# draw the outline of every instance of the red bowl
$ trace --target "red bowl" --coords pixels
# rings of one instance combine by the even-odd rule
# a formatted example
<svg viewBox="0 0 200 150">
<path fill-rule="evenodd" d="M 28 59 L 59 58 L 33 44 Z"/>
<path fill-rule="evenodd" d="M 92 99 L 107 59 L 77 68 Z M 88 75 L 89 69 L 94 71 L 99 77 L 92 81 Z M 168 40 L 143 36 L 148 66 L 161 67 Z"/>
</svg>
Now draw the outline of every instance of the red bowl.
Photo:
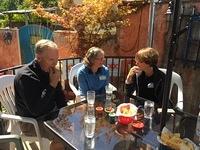
<svg viewBox="0 0 200 150">
<path fill-rule="evenodd" d="M 144 128 L 144 123 L 140 121 L 137 121 L 132 123 L 132 127 L 136 129 L 140 129 Z"/>
<path fill-rule="evenodd" d="M 133 118 L 131 117 L 118 116 L 118 123 L 122 124 L 127 125 L 132 122 L 133 122 Z"/>
<path fill-rule="evenodd" d="M 97 112 L 102 113 L 103 111 L 103 107 L 101 106 L 97 106 L 96 109 Z"/>
</svg>

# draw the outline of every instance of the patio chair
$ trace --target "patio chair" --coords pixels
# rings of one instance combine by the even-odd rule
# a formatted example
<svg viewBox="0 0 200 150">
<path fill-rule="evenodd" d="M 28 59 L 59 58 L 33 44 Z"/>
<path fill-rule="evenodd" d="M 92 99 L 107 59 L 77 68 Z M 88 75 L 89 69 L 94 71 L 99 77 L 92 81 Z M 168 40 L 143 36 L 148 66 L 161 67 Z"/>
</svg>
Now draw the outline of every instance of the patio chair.
<svg viewBox="0 0 200 150">
<path fill-rule="evenodd" d="M 176 108 L 181 110 L 182 112 L 183 108 L 183 87 L 182 80 L 180 75 L 173 71 L 172 74 L 170 89 L 169 97 L 171 97 L 173 86 L 176 85 L 178 89 L 177 97 L 177 101 L 175 106 Z M 164 73 L 166 74 L 166 69 L 163 68 L 159 68 L 159 70 L 160 70 Z"/>
<path fill-rule="evenodd" d="M 0 118 L 4 120 L 8 120 L 8 129 L 11 134 L 16 134 L 20 136 L 25 145 L 26 145 L 26 141 L 34 142 L 38 141 L 40 150 L 46 149 L 48 150 L 49 148 L 49 143 L 47 145 L 47 142 L 49 142 L 46 138 L 41 138 L 41 137 L 37 121 L 35 119 L 27 117 L 22 117 L 15 114 L 16 107 L 15 109 L 14 95 L 14 75 L 2 75 L 4 76 L 0 76 L 0 99 L 1 107 L 2 105 L 5 109 L 5 113 L 0 113 Z M 34 127 L 36 132 L 36 137 L 30 137 L 23 135 L 23 134 L 18 123 L 19 121 L 33 124 Z"/>
<path fill-rule="evenodd" d="M 11 143 L 11 142 L 15 144 L 16 150 L 24 150 L 24 149 L 21 138 L 20 136 L 12 134 L 13 135 L 0 135 L 0 143 Z"/>
<path fill-rule="evenodd" d="M 168 108 L 167 113 L 172 114 L 174 118 L 173 121 L 173 132 L 175 129 L 176 113 L 181 115 L 183 111 L 183 87 L 182 80 L 180 75 L 173 71 L 172 74 L 171 83 L 170 87 L 169 98 L 171 98 L 172 90 L 174 85 L 176 85 L 178 90 L 176 101 L 176 103 L 173 109 L 169 109 Z M 159 68 L 159 70 L 160 70 L 164 73 L 166 74 L 166 69 L 162 68 Z M 162 112 L 162 108 L 159 108 L 157 109 L 159 114 L 160 113 Z"/>
<path fill-rule="evenodd" d="M 75 65 L 71 68 L 71 69 L 69 73 L 69 78 L 68 76 L 69 81 L 69 85 L 71 89 L 75 95 L 76 97 L 80 95 L 78 88 L 78 83 L 76 78 L 77 76 L 78 69 L 82 66 L 83 66 L 83 63 L 79 63 Z M 109 84 L 109 88 L 113 91 L 117 91 L 117 88 L 115 87 L 110 83 Z"/>
<path fill-rule="evenodd" d="M 19 29 L 19 36 L 20 48 L 22 55 L 22 60 L 23 64 L 29 63 L 30 62 L 34 59 L 35 55 L 35 50 L 34 52 L 35 44 L 35 43 L 41 39 L 48 39 L 52 40 L 53 34 L 53 32 L 48 28 L 41 25 L 34 24 L 31 24 L 23 26 Z"/>
</svg>

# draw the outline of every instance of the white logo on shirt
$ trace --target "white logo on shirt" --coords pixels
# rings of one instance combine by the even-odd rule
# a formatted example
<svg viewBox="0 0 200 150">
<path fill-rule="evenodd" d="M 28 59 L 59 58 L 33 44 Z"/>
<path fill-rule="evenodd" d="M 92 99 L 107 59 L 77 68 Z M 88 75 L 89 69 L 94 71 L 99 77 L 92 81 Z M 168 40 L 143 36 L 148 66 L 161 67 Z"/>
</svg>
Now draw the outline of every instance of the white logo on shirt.
<svg viewBox="0 0 200 150">
<path fill-rule="evenodd" d="M 153 84 L 152 82 L 148 84 L 147 87 L 150 88 L 154 88 L 154 82 Z"/>
<path fill-rule="evenodd" d="M 47 92 L 47 90 L 45 89 L 42 91 L 41 98 L 44 98 Z"/>
<path fill-rule="evenodd" d="M 98 77 L 100 78 L 98 79 L 102 80 L 106 80 L 106 76 L 104 75 L 102 75 Z"/>
</svg>

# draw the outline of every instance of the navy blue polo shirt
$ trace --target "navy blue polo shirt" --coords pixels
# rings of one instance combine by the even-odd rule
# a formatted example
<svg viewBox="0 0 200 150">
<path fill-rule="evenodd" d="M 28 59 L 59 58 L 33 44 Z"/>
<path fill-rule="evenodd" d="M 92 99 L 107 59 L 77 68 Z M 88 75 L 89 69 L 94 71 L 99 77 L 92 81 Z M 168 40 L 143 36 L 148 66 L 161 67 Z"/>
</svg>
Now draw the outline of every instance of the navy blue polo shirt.
<svg viewBox="0 0 200 150">
<path fill-rule="evenodd" d="M 105 87 L 109 82 L 109 71 L 107 67 L 103 65 L 102 67 L 98 69 L 98 71 L 94 74 L 91 70 L 90 68 L 85 65 L 83 65 L 78 71 L 78 77 L 77 75 L 78 80 L 80 95 L 86 95 L 88 90 L 94 90 L 96 94 L 97 95 L 101 95 L 105 94 Z"/>
</svg>

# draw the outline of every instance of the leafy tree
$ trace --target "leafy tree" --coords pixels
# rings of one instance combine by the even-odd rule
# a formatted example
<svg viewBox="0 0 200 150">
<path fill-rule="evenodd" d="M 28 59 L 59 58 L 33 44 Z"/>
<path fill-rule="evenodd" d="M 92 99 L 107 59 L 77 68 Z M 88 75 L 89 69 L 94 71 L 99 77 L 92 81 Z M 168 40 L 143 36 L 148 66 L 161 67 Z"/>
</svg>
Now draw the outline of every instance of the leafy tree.
<svg viewBox="0 0 200 150">
<path fill-rule="evenodd" d="M 18 0 L 14 1 L 15 0 L 2 0 L 0 4 L 0 11 L 14 10 L 16 10 L 18 2 L 20 2 Z"/>
<path fill-rule="evenodd" d="M 89 47 L 94 46 L 100 46 L 106 41 L 116 36 L 116 31 L 119 27 L 124 25 L 128 25 L 128 20 L 124 17 L 131 13 L 136 11 L 136 9 L 132 7 L 126 6 L 122 4 L 122 0 L 83 0 L 83 4 L 79 5 L 75 5 L 72 0 L 60 0 L 58 3 L 59 10 L 55 13 L 51 13 L 44 11 L 42 5 L 38 5 L 37 9 L 37 14 L 42 17 L 47 18 L 54 22 L 58 23 L 67 29 L 76 30 L 79 38 L 79 49 L 78 53 L 82 55 Z"/>
<path fill-rule="evenodd" d="M 52 7 L 57 5 L 57 0 L 24 0 L 28 2 L 26 3 L 32 4 L 36 4 L 41 3 L 45 8 L 48 7 Z"/>
<path fill-rule="evenodd" d="M 56 6 L 57 4 L 57 0 L 1 0 L 0 7 L 0 11 L 16 10 L 19 9 L 27 9 L 32 8 L 32 5 L 36 3 L 42 3 L 44 7 L 49 7 Z"/>
<path fill-rule="evenodd" d="M 44 6 L 45 7 L 51 7 L 57 5 L 57 0 L 1 0 L 0 7 L 0 12 L 12 10 L 22 10 L 33 9 L 35 3 L 38 2 L 42 3 Z M 10 15 L 12 22 L 23 22 L 27 19 L 25 15 L 17 14 L 12 14 L 14 15 Z M 6 16 L 0 18 L 0 26 L 3 27 L 7 26 L 8 24 L 8 16 L 4 15 Z M 41 22 L 45 20 L 43 19 L 42 19 L 37 16 L 33 14 L 30 14 L 31 21 L 34 22 L 38 22 L 39 19 Z"/>
</svg>

